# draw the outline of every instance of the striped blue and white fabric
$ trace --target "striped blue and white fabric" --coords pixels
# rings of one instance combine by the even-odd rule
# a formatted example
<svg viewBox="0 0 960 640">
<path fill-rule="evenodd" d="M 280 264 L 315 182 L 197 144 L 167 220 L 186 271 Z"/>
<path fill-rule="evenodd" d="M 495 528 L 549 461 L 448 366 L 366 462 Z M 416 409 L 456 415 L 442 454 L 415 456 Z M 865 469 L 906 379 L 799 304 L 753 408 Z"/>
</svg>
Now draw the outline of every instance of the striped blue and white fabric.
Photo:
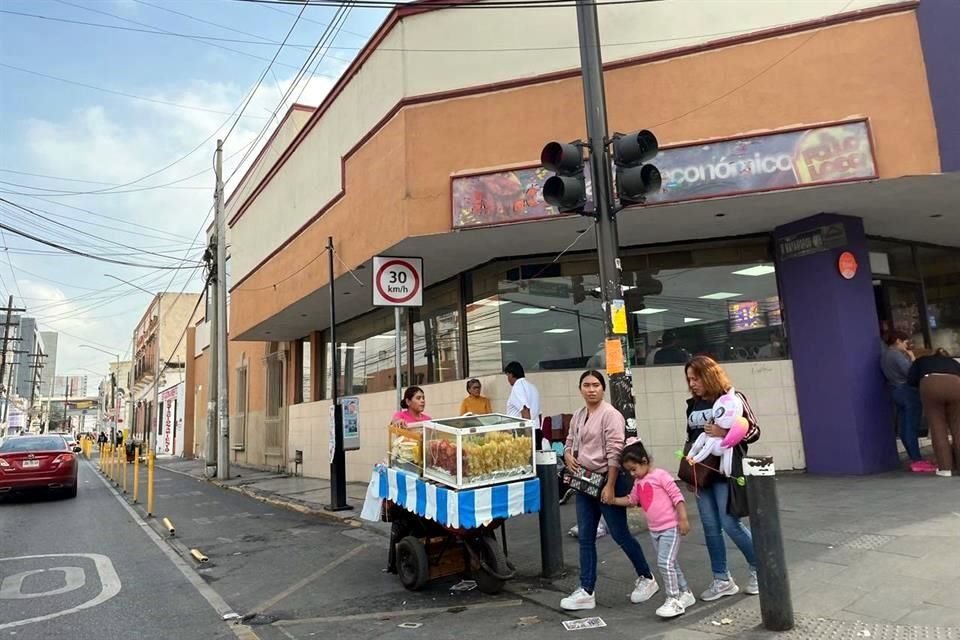
<svg viewBox="0 0 960 640">
<path fill-rule="evenodd" d="M 537 478 L 510 483 L 458 491 L 424 480 L 416 475 L 404 471 L 379 466 L 375 469 L 370 488 L 376 492 L 377 498 L 389 500 L 409 511 L 448 527 L 468 529 L 483 526 L 497 519 L 538 512 L 540 508 L 540 486 Z"/>
</svg>

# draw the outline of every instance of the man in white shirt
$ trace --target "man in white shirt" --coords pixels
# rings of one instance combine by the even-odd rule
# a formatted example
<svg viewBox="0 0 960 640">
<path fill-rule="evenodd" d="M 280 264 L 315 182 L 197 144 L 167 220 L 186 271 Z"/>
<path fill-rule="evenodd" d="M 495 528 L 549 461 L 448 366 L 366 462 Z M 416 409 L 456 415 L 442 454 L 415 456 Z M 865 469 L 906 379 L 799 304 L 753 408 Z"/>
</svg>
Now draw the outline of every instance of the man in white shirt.
<svg viewBox="0 0 960 640">
<path fill-rule="evenodd" d="M 540 402 L 539 393 L 536 387 L 526 379 L 524 369 L 519 362 L 514 361 L 507 364 L 503 370 L 511 387 L 511 392 L 507 401 L 506 410 L 507 415 L 531 420 L 537 432 L 537 437 L 542 440 Z"/>
</svg>

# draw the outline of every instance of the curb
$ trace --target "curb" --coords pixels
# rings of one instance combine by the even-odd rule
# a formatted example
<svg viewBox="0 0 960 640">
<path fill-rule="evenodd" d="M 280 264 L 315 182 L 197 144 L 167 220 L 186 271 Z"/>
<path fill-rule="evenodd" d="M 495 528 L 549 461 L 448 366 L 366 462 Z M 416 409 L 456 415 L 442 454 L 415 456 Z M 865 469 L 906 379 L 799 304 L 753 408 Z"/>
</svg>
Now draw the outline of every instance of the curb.
<svg viewBox="0 0 960 640">
<path fill-rule="evenodd" d="M 263 494 L 254 490 L 248 489 L 242 485 L 227 485 L 217 480 L 195 475 L 191 473 L 175 469 L 162 465 L 157 465 L 158 469 L 186 477 L 199 482 L 205 482 L 223 489 L 233 491 L 267 504 L 279 507 L 306 515 L 317 516 L 334 523 L 338 523 L 355 528 L 359 528 L 363 526 L 358 514 L 347 517 L 339 517 L 322 509 L 316 509 L 297 501 Z"/>
</svg>

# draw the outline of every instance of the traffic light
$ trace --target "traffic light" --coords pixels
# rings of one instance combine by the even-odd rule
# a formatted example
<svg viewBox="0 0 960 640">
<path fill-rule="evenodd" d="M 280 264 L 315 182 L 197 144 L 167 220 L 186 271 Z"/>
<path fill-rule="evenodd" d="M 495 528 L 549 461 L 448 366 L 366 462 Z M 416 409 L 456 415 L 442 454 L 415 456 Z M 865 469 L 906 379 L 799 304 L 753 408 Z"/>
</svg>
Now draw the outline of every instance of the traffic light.
<svg viewBox="0 0 960 640">
<path fill-rule="evenodd" d="M 656 156 L 659 149 L 658 142 L 654 134 L 647 129 L 627 134 L 614 134 L 612 142 L 614 161 L 616 168 L 616 183 L 618 195 L 622 206 L 626 206 L 644 203 L 647 195 L 659 191 L 661 187 L 661 176 L 659 171 L 654 165 L 646 164 Z"/>
<path fill-rule="evenodd" d="M 557 208 L 561 213 L 583 213 L 587 196 L 582 149 L 582 144 L 578 141 L 570 143 L 550 142 L 541 151 L 541 165 L 547 169 L 556 173 L 545 181 L 543 188 L 544 201 Z"/>
</svg>

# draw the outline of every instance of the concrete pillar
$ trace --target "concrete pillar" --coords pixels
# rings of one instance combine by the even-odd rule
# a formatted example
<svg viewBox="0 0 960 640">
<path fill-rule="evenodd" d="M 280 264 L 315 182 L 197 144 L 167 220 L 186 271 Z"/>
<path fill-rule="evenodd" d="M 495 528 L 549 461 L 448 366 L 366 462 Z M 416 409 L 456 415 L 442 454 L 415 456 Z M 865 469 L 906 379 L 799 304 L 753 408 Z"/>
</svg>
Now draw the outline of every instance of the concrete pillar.
<svg viewBox="0 0 960 640">
<path fill-rule="evenodd" d="M 832 474 L 866 474 L 892 470 L 898 463 L 890 402 L 879 366 L 881 347 L 865 231 L 861 219 L 831 214 L 820 214 L 775 228 L 778 279 L 793 362 L 797 396 L 807 467 L 809 473 Z M 858 265 L 857 273 L 849 280 L 840 275 L 839 261 L 843 252 L 851 252 Z"/>
</svg>

